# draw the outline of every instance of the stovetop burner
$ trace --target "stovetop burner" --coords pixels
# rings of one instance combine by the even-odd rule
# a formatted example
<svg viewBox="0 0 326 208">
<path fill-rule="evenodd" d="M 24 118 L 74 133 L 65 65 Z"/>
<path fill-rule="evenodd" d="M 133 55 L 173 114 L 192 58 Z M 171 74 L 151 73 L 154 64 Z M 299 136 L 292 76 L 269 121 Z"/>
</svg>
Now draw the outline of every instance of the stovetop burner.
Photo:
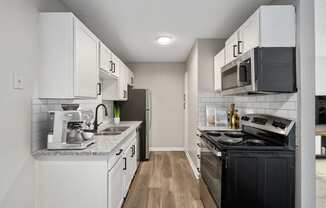
<svg viewBox="0 0 326 208">
<path fill-rule="evenodd" d="M 244 136 L 244 134 L 240 132 L 231 132 L 227 133 L 224 133 L 225 136 L 233 138 L 240 138 Z"/>
<path fill-rule="evenodd" d="M 217 145 L 224 146 L 224 147 L 233 146 L 231 147 L 238 146 L 248 147 L 251 146 L 279 146 L 276 144 L 271 142 L 243 132 L 222 132 L 212 131 L 208 131 L 204 133 L 209 137 L 211 141 Z"/>
<path fill-rule="evenodd" d="M 239 144 L 240 143 L 243 141 L 243 138 L 239 137 L 241 138 L 232 138 L 228 137 L 224 137 L 216 141 L 218 142 L 229 145 Z"/>
<path fill-rule="evenodd" d="M 263 140 L 255 139 L 247 139 L 249 140 L 245 140 L 243 143 L 244 145 L 259 146 L 263 146 L 267 145 L 267 142 Z"/>
<path fill-rule="evenodd" d="M 207 132 L 208 135 L 214 137 L 220 137 L 222 134 L 220 132 L 210 131 L 212 132 Z"/>
</svg>

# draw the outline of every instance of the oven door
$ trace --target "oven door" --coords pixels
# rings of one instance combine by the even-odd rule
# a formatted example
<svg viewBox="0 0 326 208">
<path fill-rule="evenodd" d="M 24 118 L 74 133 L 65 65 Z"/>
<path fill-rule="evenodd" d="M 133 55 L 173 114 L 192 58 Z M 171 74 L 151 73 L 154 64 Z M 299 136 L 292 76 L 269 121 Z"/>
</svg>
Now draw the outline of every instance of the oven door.
<svg viewBox="0 0 326 208">
<path fill-rule="evenodd" d="M 214 207 L 221 208 L 221 202 L 222 180 L 222 174 L 223 160 L 222 153 L 215 150 L 213 146 L 206 138 L 202 136 L 201 139 L 201 159 L 200 163 L 201 171 L 201 198 L 205 206 L 205 207 L 209 208 Z"/>
</svg>

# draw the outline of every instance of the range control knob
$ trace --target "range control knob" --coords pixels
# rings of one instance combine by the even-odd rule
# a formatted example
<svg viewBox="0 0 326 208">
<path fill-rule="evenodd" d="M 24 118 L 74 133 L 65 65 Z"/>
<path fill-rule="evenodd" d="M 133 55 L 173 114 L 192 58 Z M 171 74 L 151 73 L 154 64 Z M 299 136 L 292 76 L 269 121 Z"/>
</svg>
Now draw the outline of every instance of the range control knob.
<svg viewBox="0 0 326 208">
<path fill-rule="evenodd" d="M 273 121 L 272 126 L 276 127 L 274 128 L 278 128 L 285 129 L 286 128 L 286 124 L 281 122 Z"/>
<path fill-rule="evenodd" d="M 278 128 L 280 125 L 280 123 L 276 121 L 273 121 L 272 126 L 275 126 L 273 127 Z"/>
<path fill-rule="evenodd" d="M 248 121 L 249 121 L 250 118 L 247 116 L 242 116 L 241 120 Z"/>
<path fill-rule="evenodd" d="M 281 129 L 285 129 L 286 128 L 286 124 L 285 124 L 281 122 L 280 121 L 279 126 Z"/>
</svg>

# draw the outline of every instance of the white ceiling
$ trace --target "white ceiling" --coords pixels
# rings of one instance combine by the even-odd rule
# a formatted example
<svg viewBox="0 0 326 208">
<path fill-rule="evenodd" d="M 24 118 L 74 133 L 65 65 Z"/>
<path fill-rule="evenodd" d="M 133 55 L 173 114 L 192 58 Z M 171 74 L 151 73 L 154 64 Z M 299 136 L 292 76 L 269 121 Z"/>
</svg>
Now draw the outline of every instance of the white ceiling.
<svg viewBox="0 0 326 208">
<path fill-rule="evenodd" d="M 125 61 L 130 62 L 180 62 L 185 61 L 196 38 L 227 38 L 259 5 L 271 3 L 271 0 L 61 0 L 106 44 L 106 45 Z M 155 40 L 157 36 L 163 33 L 168 33 L 175 36 L 175 40 L 173 44 L 167 47 L 158 46 Z"/>
</svg>

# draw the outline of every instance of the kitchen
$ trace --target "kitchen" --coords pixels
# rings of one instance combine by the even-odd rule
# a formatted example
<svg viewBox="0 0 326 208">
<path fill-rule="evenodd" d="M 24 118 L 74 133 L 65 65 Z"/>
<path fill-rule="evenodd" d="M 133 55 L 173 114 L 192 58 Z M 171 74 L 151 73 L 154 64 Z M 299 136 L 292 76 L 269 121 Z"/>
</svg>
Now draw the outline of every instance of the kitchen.
<svg viewBox="0 0 326 208">
<path fill-rule="evenodd" d="M 258 136 L 259 132 L 269 132 L 265 139 L 282 138 L 277 149 L 287 149 L 278 156 L 286 154 L 290 172 L 286 181 L 279 186 L 267 188 L 265 194 L 271 193 L 271 200 L 264 201 L 265 206 L 274 206 L 280 194 L 272 194 L 282 186 L 290 189 L 279 192 L 290 196 L 283 200 L 279 207 L 315 207 L 315 141 L 313 141 L 315 128 L 314 61 L 314 3 L 308 0 L 290 1 L 227 1 L 198 3 L 185 2 L 166 4 L 160 1 L 150 2 L 117 2 L 62 0 L 36 0 L 28 3 L 20 0 L 1 2 L 1 20 L 4 27 L 1 41 L 2 73 L 1 79 L 2 87 L 1 114 L 4 118 L 1 127 L 3 135 L 0 207 L 204 207 L 210 207 L 204 198 L 213 194 L 213 207 L 221 201 L 222 207 L 232 207 L 239 203 L 243 205 L 258 206 L 257 201 L 252 202 L 250 197 L 263 197 L 247 192 L 236 193 L 235 204 L 224 205 L 225 188 L 231 187 L 230 183 L 221 187 L 206 182 L 205 173 L 214 173 L 212 169 L 202 170 L 202 157 L 207 149 L 202 147 L 200 136 L 208 131 L 219 131 L 226 135 L 229 115 L 235 115 L 244 134 Z M 260 183 L 259 176 L 254 177 L 250 168 L 243 168 L 243 177 L 253 177 L 252 182 Z M 272 65 L 276 68 L 282 65 L 284 70 L 273 73 L 264 70 Z M 257 85 L 251 85 L 256 70 L 261 71 Z M 202 194 L 202 178 L 208 187 L 214 185 L 206 194 Z M 271 51 L 263 48 L 289 48 L 289 50 Z M 188 10 L 180 17 L 184 4 L 188 4 Z M 143 103 L 137 111 L 133 102 Z M 238 190 L 252 189 L 250 184 Z M 63 111 L 63 107 L 79 110 Z M 141 96 L 137 95 L 137 89 L 142 89 Z M 191 10 L 201 11 L 194 16 Z M 237 67 L 234 74 L 232 64 Z M 281 170 L 276 174 L 285 175 Z M 229 107 L 235 103 L 235 109 Z"/>
</svg>

